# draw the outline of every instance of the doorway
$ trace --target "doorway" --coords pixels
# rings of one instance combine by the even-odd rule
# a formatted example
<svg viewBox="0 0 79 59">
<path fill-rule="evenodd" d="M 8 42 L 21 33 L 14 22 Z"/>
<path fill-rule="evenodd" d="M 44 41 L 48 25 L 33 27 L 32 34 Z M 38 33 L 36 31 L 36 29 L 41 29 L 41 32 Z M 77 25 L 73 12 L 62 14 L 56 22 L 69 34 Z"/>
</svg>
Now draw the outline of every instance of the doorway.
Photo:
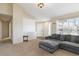
<svg viewBox="0 0 79 59">
<path fill-rule="evenodd" d="M 38 22 L 37 21 L 36 26 L 37 37 L 44 37 L 44 22 Z"/>
<path fill-rule="evenodd" d="M 12 43 L 11 36 L 11 23 L 12 17 L 10 15 L 6 15 L 2 14 L 0 16 L 0 45 L 3 45 L 9 43 L 11 44 Z"/>
<path fill-rule="evenodd" d="M 51 27 L 52 29 L 51 24 L 53 23 L 46 21 L 48 22 L 38 22 L 37 21 L 36 26 L 37 38 L 41 38 L 44 39 L 44 37 L 51 35 Z"/>
</svg>

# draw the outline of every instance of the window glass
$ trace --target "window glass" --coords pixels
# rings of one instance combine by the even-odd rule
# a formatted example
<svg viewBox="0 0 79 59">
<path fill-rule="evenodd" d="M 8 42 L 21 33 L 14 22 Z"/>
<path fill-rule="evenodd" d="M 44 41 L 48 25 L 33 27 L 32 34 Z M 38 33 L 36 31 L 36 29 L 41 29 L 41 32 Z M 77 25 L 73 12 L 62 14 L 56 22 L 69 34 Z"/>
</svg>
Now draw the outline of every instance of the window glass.
<svg viewBox="0 0 79 59">
<path fill-rule="evenodd" d="M 60 20 L 57 21 L 57 33 L 64 34 L 71 34 L 71 35 L 75 34 L 79 35 L 79 18 L 74 18 L 70 19 Z"/>
</svg>

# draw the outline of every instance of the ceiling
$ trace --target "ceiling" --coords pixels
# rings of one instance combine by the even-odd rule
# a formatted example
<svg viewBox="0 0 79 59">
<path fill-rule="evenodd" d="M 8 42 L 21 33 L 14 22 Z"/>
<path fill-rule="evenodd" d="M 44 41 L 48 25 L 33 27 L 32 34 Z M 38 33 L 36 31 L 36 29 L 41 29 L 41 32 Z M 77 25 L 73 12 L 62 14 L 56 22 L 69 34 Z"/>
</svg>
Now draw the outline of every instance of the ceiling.
<svg viewBox="0 0 79 59">
<path fill-rule="evenodd" d="M 38 9 L 37 4 L 33 3 L 19 3 L 19 5 L 23 8 L 25 8 L 23 9 L 27 12 L 29 12 L 29 14 L 32 14 L 30 15 L 37 19 L 51 19 L 52 17 L 59 16 L 70 13 L 79 11 L 79 3 L 45 3 L 45 4 L 44 8 L 39 8 Z"/>
</svg>

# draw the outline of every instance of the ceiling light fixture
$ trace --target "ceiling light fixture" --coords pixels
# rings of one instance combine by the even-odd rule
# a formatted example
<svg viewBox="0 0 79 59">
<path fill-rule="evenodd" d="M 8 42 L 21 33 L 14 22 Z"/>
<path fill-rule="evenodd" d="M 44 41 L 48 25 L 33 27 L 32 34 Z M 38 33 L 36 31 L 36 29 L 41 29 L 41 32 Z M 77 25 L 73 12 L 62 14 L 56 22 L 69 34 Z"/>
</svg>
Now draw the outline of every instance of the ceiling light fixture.
<svg viewBox="0 0 79 59">
<path fill-rule="evenodd" d="M 43 8 L 44 7 L 44 3 L 39 3 L 36 5 L 40 8 Z"/>
</svg>

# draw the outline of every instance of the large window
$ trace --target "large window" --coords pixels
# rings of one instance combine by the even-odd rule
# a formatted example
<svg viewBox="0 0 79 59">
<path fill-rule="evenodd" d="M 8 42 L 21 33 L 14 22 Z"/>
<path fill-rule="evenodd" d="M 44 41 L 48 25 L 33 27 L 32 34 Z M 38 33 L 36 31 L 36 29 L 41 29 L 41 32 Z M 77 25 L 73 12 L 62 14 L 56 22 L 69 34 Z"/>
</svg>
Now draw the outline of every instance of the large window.
<svg viewBox="0 0 79 59">
<path fill-rule="evenodd" d="M 56 29 L 57 33 L 62 34 L 68 34 L 75 35 L 73 34 L 78 35 L 79 35 L 79 16 L 78 18 L 66 19 L 61 20 L 57 20 L 57 31 Z"/>
</svg>

